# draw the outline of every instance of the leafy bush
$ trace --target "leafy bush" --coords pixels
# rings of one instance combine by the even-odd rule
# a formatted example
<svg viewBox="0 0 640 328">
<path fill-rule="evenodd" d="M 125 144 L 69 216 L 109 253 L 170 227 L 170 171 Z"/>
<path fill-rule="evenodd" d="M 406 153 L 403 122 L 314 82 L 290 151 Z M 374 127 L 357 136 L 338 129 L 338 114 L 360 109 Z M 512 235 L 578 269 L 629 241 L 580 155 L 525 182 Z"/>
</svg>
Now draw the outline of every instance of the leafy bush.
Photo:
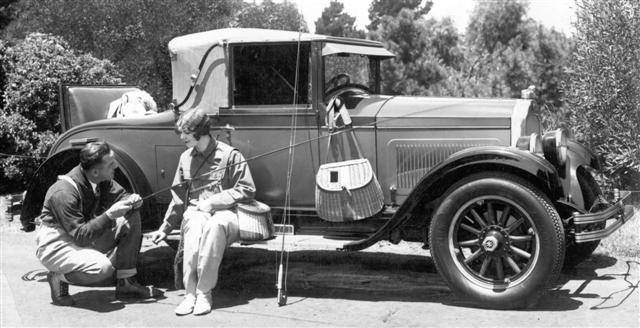
<svg viewBox="0 0 640 328">
<path fill-rule="evenodd" d="M 634 0 L 614 0 L 610 1 L 584 0 L 578 5 L 575 39 L 576 48 L 568 69 L 568 78 L 564 92 L 569 105 L 569 121 L 574 129 L 576 138 L 604 157 L 604 172 L 615 187 L 636 189 L 640 188 L 640 24 L 640 3 Z"/>
<path fill-rule="evenodd" d="M 45 157 L 60 131 L 58 102 L 59 96 L 59 84 L 116 84 L 121 83 L 120 75 L 113 64 L 105 60 L 100 60 L 88 55 L 72 50 L 66 42 L 60 38 L 45 34 L 34 33 L 27 36 L 23 41 L 12 47 L 4 47 L 0 61 L 5 80 L 2 86 L 4 106 L 0 110 L 0 152 L 28 156 Z M 0 172 L 3 177 L 3 182 L 0 186 L 0 193 L 16 191 L 23 188 L 41 160 L 37 158 L 2 156 L 0 160 Z"/>
</svg>

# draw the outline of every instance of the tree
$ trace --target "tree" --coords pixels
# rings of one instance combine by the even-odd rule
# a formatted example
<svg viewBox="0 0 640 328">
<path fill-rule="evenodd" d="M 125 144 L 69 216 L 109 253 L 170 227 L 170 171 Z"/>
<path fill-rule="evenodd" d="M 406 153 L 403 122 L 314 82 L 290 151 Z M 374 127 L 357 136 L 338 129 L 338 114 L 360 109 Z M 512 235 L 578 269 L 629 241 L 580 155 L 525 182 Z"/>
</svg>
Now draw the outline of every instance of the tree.
<svg viewBox="0 0 640 328">
<path fill-rule="evenodd" d="M 369 8 L 369 12 L 368 17 L 371 23 L 367 27 L 370 31 L 377 29 L 380 22 L 386 16 L 396 17 L 404 9 L 409 9 L 413 15 L 414 20 L 426 15 L 430 11 L 433 4 L 432 1 L 428 0 L 425 2 L 424 6 L 420 6 L 423 0 L 373 0 Z"/>
<path fill-rule="evenodd" d="M 546 28 L 526 17 L 527 2 L 519 0 L 502 0 L 489 2 L 478 2 L 472 14 L 465 38 L 465 44 L 462 48 L 463 55 L 457 71 L 450 71 L 443 84 L 438 86 L 455 96 L 500 97 L 519 98 L 522 90 L 532 85 L 536 86 L 538 95 L 536 102 L 546 115 L 542 118 L 547 125 L 555 124 L 551 118 L 561 111 L 562 104 L 559 84 L 563 75 L 562 68 L 566 63 L 571 44 L 570 40 L 563 34 Z"/>
<path fill-rule="evenodd" d="M 10 21 L 14 19 L 16 14 L 16 8 L 15 3 L 19 0 L 0 0 L 0 30 L 4 29 L 8 25 Z"/>
<path fill-rule="evenodd" d="M 471 16 L 466 35 L 469 43 L 479 49 L 488 51 L 490 53 L 494 52 L 499 45 L 507 46 L 513 40 L 517 38 L 524 38 L 520 43 L 526 46 L 527 42 L 526 37 L 529 35 L 524 31 L 525 15 L 527 10 L 528 2 L 521 0 L 499 0 L 495 1 L 478 2 Z"/>
<path fill-rule="evenodd" d="M 74 84 L 116 84 L 121 82 L 120 75 L 110 61 L 97 59 L 89 55 L 72 50 L 67 42 L 58 37 L 36 33 L 30 35 L 13 47 L 5 47 L 0 58 L 0 65 L 6 74 L 3 89 L 4 106 L 0 110 L 0 152 L 28 156 L 45 157 L 60 131 L 58 103 L 58 86 L 63 83 Z M 9 156 L 11 157 L 0 157 L 0 173 L 3 177 L 3 183 L 0 187 L 0 193 L 19 190 L 25 186 L 28 178 L 32 175 L 40 161 L 36 158 Z"/>
<path fill-rule="evenodd" d="M 423 21 L 418 22 L 414 20 L 414 12 L 406 7 L 395 17 L 388 15 L 384 16 L 378 23 L 377 29 L 370 32 L 370 37 L 383 43 L 387 49 L 397 56 L 392 59 L 384 61 L 381 69 L 382 81 L 382 93 L 401 94 L 418 95 L 425 94 L 429 85 L 441 79 L 440 67 L 433 49 L 428 48 L 426 37 L 427 30 Z"/>
<path fill-rule="evenodd" d="M 236 27 L 275 29 L 283 30 L 308 32 L 307 25 L 302 15 L 295 4 L 287 1 L 280 3 L 275 3 L 271 0 L 264 0 L 260 5 L 245 3 L 236 18 Z"/>
<path fill-rule="evenodd" d="M 569 106 L 568 118 L 575 133 L 576 138 L 604 156 L 604 170 L 608 179 L 615 187 L 636 189 L 640 187 L 640 3 L 633 0 L 613 0 L 609 1 L 583 0 L 578 4 L 575 36 L 575 49 L 569 65 L 567 81 L 563 91 Z"/>
<path fill-rule="evenodd" d="M 354 25 L 355 21 L 355 17 L 349 15 L 343 12 L 344 8 L 344 5 L 336 0 L 332 0 L 329 5 L 329 6 L 324 9 L 321 16 L 315 23 L 316 29 L 315 33 L 333 36 L 343 37 L 364 38 L 365 36 L 364 31 L 356 29 Z"/>
<path fill-rule="evenodd" d="M 461 60 L 461 53 L 458 47 L 458 33 L 450 19 L 437 20 L 433 19 L 425 19 L 418 13 L 424 9 L 411 9 L 407 7 L 400 10 L 396 16 L 385 15 L 378 21 L 376 29 L 370 31 L 369 35 L 371 39 L 380 41 L 392 52 L 397 56 L 393 59 L 384 61 L 381 70 L 383 84 L 381 89 L 385 93 L 395 94 L 428 95 L 434 94 L 430 89 L 447 77 L 447 72 L 457 66 Z"/>
<path fill-rule="evenodd" d="M 489 94 L 483 94 L 478 96 L 504 97 L 519 98 L 521 90 L 533 84 L 534 78 L 531 65 L 535 61 L 533 53 L 529 49 L 531 27 L 535 26 L 534 22 L 526 19 L 527 2 L 519 0 L 500 0 L 488 2 L 478 2 L 472 13 L 465 37 L 466 49 L 465 58 L 471 61 L 472 74 L 484 75 L 486 81 L 490 83 Z"/>
<path fill-rule="evenodd" d="M 559 127 L 565 127 L 566 122 L 562 119 L 565 115 L 567 109 L 562 91 L 562 85 L 563 81 L 566 77 L 565 67 L 569 64 L 570 58 L 570 54 L 573 48 L 573 41 L 562 33 L 546 28 L 541 25 L 532 30 L 528 49 L 532 51 L 534 60 L 531 67 L 533 79 L 532 84 L 538 89 L 537 93 L 536 102 L 541 111 L 542 126 L 548 129 L 553 129 Z"/>
<path fill-rule="evenodd" d="M 20 15 L 6 28 L 5 37 L 20 39 L 30 32 L 41 32 L 61 36 L 74 48 L 111 61 L 121 69 L 126 83 L 135 85 L 150 92 L 161 106 L 171 101 L 171 65 L 167 45 L 169 40 L 180 35 L 229 26 L 242 4 L 242 0 L 220 0 L 216 1 L 198 0 L 175 1 L 171 0 L 142 0 L 138 1 L 116 0 L 105 1 L 99 0 L 21 0 L 19 9 Z"/>
</svg>

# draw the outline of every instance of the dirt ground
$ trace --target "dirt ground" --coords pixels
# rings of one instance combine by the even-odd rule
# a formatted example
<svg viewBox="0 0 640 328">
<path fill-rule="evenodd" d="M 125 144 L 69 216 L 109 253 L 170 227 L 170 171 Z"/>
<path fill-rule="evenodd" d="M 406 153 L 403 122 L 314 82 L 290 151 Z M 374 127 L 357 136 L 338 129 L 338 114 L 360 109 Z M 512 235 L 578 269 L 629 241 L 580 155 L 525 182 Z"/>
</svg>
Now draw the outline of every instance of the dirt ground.
<svg viewBox="0 0 640 328">
<path fill-rule="evenodd" d="M 428 252 L 421 249 L 419 244 L 402 243 L 398 245 L 380 243 L 363 252 L 307 251 L 290 253 L 287 284 L 288 304 L 281 307 L 277 305 L 275 284 L 278 253 L 244 247 L 231 247 L 227 253 L 221 269 L 220 282 L 214 291 L 214 311 L 206 316 L 175 317 L 173 310 L 183 296 L 183 291 L 173 288 L 172 262 L 174 251 L 166 245 L 156 246 L 144 239 L 139 268 L 140 279 L 165 290 L 165 297 L 154 302 L 123 302 L 114 299 L 113 288 L 88 288 L 73 286 L 69 290 L 78 304 L 74 307 L 63 308 L 51 305 L 44 270 L 35 257 L 35 234 L 20 231 L 17 224 L 0 217 L 1 326 L 157 326 L 314 327 L 337 326 L 372 327 L 400 326 L 493 327 L 553 327 L 560 326 L 603 327 L 638 327 L 640 308 L 638 287 L 640 283 L 639 264 L 637 258 L 616 258 L 606 255 L 596 255 L 569 272 L 564 272 L 555 287 L 533 308 L 519 311 L 500 311 L 481 309 L 452 294 L 437 272 Z"/>
</svg>

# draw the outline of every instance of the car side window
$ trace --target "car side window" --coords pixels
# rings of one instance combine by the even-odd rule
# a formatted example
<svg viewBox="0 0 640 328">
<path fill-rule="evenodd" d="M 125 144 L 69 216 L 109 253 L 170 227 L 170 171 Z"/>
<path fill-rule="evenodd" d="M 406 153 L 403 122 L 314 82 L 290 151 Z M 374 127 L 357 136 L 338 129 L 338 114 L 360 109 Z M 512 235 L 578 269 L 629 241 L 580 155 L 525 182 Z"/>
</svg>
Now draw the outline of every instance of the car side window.
<svg viewBox="0 0 640 328">
<path fill-rule="evenodd" d="M 293 104 L 294 87 L 296 76 L 296 62 L 298 47 L 297 43 L 270 45 L 261 44 L 257 45 L 245 45 L 233 47 L 234 72 L 233 97 L 234 105 L 240 106 L 245 105 L 266 105 Z M 309 93 L 309 44 L 301 44 L 300 48 L 297 96 L 296 104 L 310 104 Z"/>
</svg>

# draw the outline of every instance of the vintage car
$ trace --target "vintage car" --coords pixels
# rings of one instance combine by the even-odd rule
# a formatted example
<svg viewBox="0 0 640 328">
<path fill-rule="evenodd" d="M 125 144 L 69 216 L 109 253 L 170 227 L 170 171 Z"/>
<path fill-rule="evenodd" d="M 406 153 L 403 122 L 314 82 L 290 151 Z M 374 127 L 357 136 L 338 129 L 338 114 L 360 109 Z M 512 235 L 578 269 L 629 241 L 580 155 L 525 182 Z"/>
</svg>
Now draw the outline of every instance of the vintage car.
<svg viewBox="0 0 640 328">
<path fill-rule="evenodd" d="M 487 308 L 514 308 L 526 306 L 555 281 L 563 265 L 574 265 L 589 256 L 601 240 L 634 216 L 634 210 L 625 194 L 607 202 L 592 175 L 599 165 L 593 154 L 561 130 L 543 133 L 530 99 L 487 99 L 416 97 L 380 95 L 381 62 L 395 57 L 378 42 L 283 31 L 251 29 L 221 29 L 177 37 L 169 42 L 175 109 L 136 118 L 105 118 L 110 102 L 135 86 L 60 86 L 61 120 L 64 131 L 35 175 L 26 195 L 21 218 L 29 230 L 40 210 L 47 187 L 78 163 L 78 150 L 89 141 L 107 140 L 113 147 L 119 166 L 115 179 L 126 188 L 147 197 L 142 208 L 144 229 L 157 229 L 171 196 L 170 189 L 179 156 L 186 148 L 174 131 L 174 123 L 179 112 L 198 106 L 206 109 L 216 126 L 211 134 L 239 149 L 247 159 L 257 187 L 256 199 L 271 206 L 278 233 L 275 239 L 262 242 L 266 248 L 362 250 L 382 240 L 422 242 L 429 250 L 439 272 L 454 292 Z M 320 219 L 315 202 L 316 174 L 328 155 L 326 106 L 337 95 L 346 107 L 361 154 L 369 161 L 382 189 L 383 208 L 368 218 L 331 221 Z"/>
</svg>

